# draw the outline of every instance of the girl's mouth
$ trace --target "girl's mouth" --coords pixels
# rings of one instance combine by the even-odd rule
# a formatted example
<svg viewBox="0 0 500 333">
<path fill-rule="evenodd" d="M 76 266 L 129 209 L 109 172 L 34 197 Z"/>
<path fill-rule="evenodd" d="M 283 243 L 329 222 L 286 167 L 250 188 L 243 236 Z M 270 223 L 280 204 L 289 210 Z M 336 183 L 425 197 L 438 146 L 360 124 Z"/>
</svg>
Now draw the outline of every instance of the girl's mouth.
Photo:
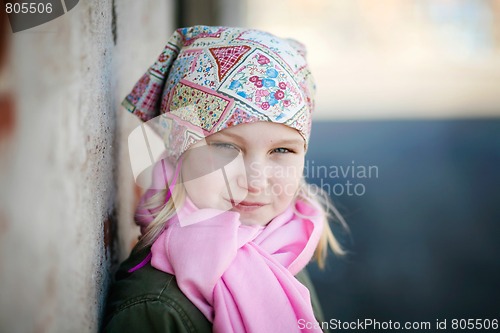
<svg viewBox="0 0 500 333">
<path fill-rule="evenodd" d="M 265 203 L 259 202 L 245 201 L 237 202 L 233 200 L 229 200 L 233 207 L 235 209 L 239 211 L 251 211 L 256 210 L 266 205 Z"/>
</svg>

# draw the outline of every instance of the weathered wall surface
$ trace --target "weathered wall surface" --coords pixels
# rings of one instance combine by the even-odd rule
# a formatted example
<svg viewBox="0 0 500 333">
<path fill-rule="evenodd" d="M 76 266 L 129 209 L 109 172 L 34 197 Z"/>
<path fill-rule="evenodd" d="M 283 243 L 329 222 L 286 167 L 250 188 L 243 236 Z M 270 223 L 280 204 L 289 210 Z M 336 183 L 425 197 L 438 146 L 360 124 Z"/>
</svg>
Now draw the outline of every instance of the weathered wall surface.
<svg viewBox="0 0 500 333">
<path fill-rule="evenodd" d="M 115 49 L 116 56 L 114 63 L 114 68 L 117 73 L 116 82 L 116 92 L 118 127 L 117 138 L 118 154 L 117 159 L 119 167 L 117 177 L 117 209 L 119 225 L 117 254 L 120 261 L 126 258 L 137 239 L 139 232 L 132 219 L 138 195 L 142 189 L 134 186 L 127 143 L 130 132 L 140 124 L 139 119 L 125 111 L 119 105 L 138 80 L 154 62 L 162 51 L 168 39 L 175 29 L 174 22 L 174 0 L 149 0 L 140 2 L 131 0 L 118 2 L 116 7 L 118 39 Z"/>
<path fill-rule="evenodd" d="M 120 101 L 159 53 L 172 30 L 173 7 L 170 1 L 83 0 L 68 13 L 44 25 L 12 35 L 8 61 L 2 70 L 1 83 L 13 92 L 14 105 L 7 119 L 10 124 L 1 127 L 4 131 L 0 138 L 0 332 L 97 332 L 99 327 L 112 264 L 126 256 L 138 231 L 132 227 L 131 215 L 135 198 L 126 146 L 127 134 L 138 123 L 119 107 Z"/>
</svg>

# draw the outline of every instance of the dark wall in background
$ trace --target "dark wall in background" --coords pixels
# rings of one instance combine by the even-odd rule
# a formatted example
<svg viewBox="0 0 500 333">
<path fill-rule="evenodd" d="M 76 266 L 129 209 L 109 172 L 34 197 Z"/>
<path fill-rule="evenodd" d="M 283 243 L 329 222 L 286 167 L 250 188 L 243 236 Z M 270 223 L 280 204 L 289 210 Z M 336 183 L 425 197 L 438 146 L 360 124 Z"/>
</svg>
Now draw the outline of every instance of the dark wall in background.
<svg viewBox="0 0 500 333">
<path fill-rule="evenodd" d="M 218 9 L 218 1 L 214 0 L 175 0 L 175 6 L 176 10 L 175 21 L 176 28 L 187 27 L 195 25 L 217 25 L 220 20 Z"/>
<path fill-rule="evenodd" d="M 310 148 L 307 157 L 309 181 L 322 185 L 329 192 L 351 227 L 351 238 L 341 234 L 342 241 L 352 254 L 342 260 L 330 255 L 326 271 L 319 271 L 315 265 L 310 265 L 309 269 L 324 308 L 326 320 L 333 318 L 346 321 L 369 318 L 380 320 L 404 321 L 417 320 L 435 323 L 436 319 L 500 318 L 500 119 L 479 120 L 315 122 L 313 126 Z M 346 177 L 318 177 L 319 164 L 331 169 L 350 166 L 359 171 L 360 167 L 377 166 L 379 177 L 360 174 Z M 365 190 L 364 195 L 339 195 L 342 189 L 340 185 L 333 189 L 334 184 L 343 184 L 345 191 L 347 181 L 358 185 L 358 194 Z"/>
</svg>

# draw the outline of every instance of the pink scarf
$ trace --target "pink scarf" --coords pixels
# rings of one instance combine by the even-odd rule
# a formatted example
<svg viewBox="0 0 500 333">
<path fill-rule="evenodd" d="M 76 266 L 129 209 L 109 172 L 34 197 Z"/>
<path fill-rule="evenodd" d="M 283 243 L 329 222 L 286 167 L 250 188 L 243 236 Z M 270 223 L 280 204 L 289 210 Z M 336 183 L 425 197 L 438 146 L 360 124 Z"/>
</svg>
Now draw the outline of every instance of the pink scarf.
<svg viewBox="0 0 500 333">
<path fill-rule="evenodd" d="M 179 287 L 182 291 L 213 325 L 213 331 L 218 333 L 233 332 L 322 332 L 319 328 L 299 329 L 299 321 L 309 327 L 317 326 L 313 312 L 308 289 L 294 277 L 311 259 L 319 240 L 323 227 L 319 206 L 299 199 L 284 212 L 276 217 L 266 226 L 249 226 L 241 224 L 239 220 L 239 213 L 229 211 L 225 212 L 214 209 L 199 209 L 186 197 L 186 202 L 176 215 L 168 221 L 166 229 L 154 243 L 151 249 L 151 265 L 157 269 L 175 275 Z M 142 230 L 152 221 L 151 212 L 139 206 L 135 214 Z M 142 198 L 142 202 L 158 191 L 150 188 Z M 157 169 L 154 178 L 159 179 Z"/>
</svg>

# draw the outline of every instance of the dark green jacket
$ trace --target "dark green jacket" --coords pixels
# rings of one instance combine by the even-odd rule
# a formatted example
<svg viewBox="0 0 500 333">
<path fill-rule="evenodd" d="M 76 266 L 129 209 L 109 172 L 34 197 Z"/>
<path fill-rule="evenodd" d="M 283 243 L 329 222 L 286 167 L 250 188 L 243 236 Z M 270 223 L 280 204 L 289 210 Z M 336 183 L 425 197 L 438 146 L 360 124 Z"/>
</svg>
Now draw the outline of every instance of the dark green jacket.
<svg viewBox="0 0 500 333">
<path fill-rule="evenodd" d="M 149 253 L 149 247 L 140 251 L 134 250 L 128 259 L 122 263 L 116 275 L 116 281 L 111 287 L 107 302 L 105 318 L 103 325 L 103 333 L 120 333 L 135 332 L 148 333 L 152 332 L 207 333 L 212 333 L 212 325 L 198 309 L 180 290 L 173 275 L 157 270 L 149 264 L 131 273 L 127 271 L 139 264 Z M 310 290 L 314 313 L 318 321 L 323 321 L 323 317 L 317 297 L 306 271 L 302 270 L 295 277 Z"/>
</svg>

